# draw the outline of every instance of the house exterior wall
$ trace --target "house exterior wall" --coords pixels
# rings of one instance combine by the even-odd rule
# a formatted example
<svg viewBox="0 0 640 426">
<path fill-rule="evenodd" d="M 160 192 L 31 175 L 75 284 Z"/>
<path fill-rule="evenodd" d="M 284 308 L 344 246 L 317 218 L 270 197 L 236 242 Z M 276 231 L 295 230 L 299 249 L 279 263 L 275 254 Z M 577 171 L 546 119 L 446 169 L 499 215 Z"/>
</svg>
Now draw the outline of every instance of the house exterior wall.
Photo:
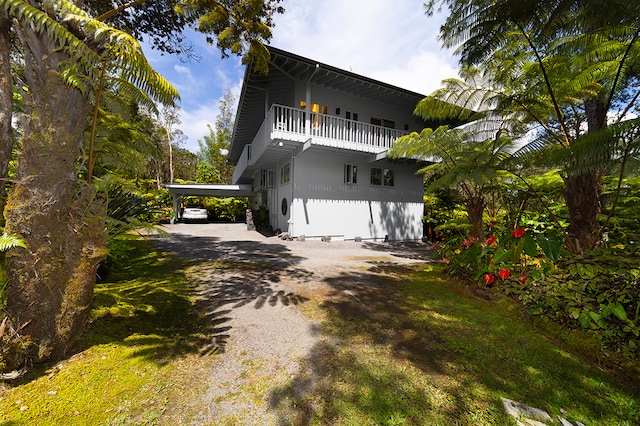
<svg viewBox="0 0 640 426">
<path fill-rule="evenodd" d="M 293 236 L 305 235 L 310 238 L 326 236 L 348 239 L 359 237 L 366 239 L 384 239 L 386 235 L 391 240 L 407 240 L 422 238 L 423 194 L 422 176 L 416 175 L 416 165 L 409 162 L 393 162 L 385 160 L 367 164 L 368 157 L 360 156 L 338 151 L 309 150 L 292 159 L 292 184 L 278 185 L 278 227 Z M 370 181 L 371 168 L 392 169 L 394 173 L 394 186 L 372 185 Z M 357 183 L 344 183 L 344 167 L 347 163 L 355 165 L 357 169 Z M 288 214 L 284 215 L 280 208 L 284 197 L 289 204 Z"/>
<path fill-rule="evenodd" d="M 415 93 L 307 59 L 271 47 L 270 72 L 267 77 L 252 73 L 247 67 L 229 160 L 235 164 L 234 183 L 252 184 L 256 195 L 251 201 L 252 208 L 259 209 L 263 220 L 265 208 L 269 211 L 269 225 L 275 230 L 286 231 L 293 237 L 304 235 L 309 238 L 328 236 L 349 239 L 380 239 L 401 240 L 420 239 L 423 235 L 423 177 L 415 174 L 419 166 L 411 160 L 396 161 L 381 159 L 396 139 L 411 131 L 421 131 L 426 123 L 412 113 L 423 95 Z M 393 186 L 371 183 L 371 169 L 394 170 Z M 345 182 L 345 163 L 357 167 L 357 182 Z M 287 181 L 283 180 L 283 167 L 288 164 Z M 264 183 L 265 173 L 273 177 L 269 184 Z M 306 112 L 300 103 L 306 102 Z"/>
<path fill-rule="evenodd" d="M 371 117 L 381 118 L 394 121 L 396 130 L 405 130 L 405 126 L 408 131 L 421 131 L 424 127 L 424 122 L 413 114 L 413 110 L 403 110 L 388 104 L 373 101 L 353 96 L 347 93 L 335 92 L 324 87 L 310 84 L 311 102 L 320 105 L 327 106 L 327 114 L 333 116 L 345 117 L 346 112 L 356 113 L 360 122 L 370 123 Z M 295 87 L 291 107 L 300 108 L 300 101 L 306 101 L 307 87 L 306 83 L 302 82 L 298 82 Z"/>
</svg>

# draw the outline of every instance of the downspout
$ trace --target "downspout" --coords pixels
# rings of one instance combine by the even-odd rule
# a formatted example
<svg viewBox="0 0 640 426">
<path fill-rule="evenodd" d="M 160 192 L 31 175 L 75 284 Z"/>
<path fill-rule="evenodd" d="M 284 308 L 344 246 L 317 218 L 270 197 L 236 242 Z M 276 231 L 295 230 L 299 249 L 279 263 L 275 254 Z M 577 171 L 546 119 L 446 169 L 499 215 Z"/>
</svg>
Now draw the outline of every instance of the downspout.
<svg viewBox="0 0 640 426">
<path fill-rule="evenodd" d="M 293 217 L 294 195 L 295 173 L 295 167 L 294 165 L 296 156 L 294 155 L 295 149 L 291 150 L 291 161 L 290 159 L 291 168 L 290 172 L 291 174 L 291 178 L 290 182 L 291 186 L 291 194 L 289 212 L 290 217 L 288 222 L 289 222 L 288 232 L 290 236 L 294 235 L 294 224 Z"/>
</svg>

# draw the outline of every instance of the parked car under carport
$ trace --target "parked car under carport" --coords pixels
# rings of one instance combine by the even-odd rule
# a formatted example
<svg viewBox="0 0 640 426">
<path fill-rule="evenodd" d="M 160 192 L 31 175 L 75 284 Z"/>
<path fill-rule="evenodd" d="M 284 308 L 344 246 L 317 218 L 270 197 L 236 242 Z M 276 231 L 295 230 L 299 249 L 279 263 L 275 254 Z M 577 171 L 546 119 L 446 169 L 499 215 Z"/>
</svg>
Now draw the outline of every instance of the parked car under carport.
<svg viewBox="0 0 640 426">
<path fill-rule="evenodd" d="M 196 206 L 186 206 L 182 213 L 182 222 L 208 222 L 208 211 L 202 206 L 198 205 Z"/>
</svg>

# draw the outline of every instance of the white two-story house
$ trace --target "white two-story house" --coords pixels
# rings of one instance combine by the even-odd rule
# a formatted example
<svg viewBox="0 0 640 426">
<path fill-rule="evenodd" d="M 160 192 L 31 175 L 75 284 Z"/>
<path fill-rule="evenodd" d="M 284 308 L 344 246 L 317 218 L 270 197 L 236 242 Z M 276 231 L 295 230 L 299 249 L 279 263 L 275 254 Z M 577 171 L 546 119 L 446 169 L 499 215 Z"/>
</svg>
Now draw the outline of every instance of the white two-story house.
<svg viewBox="0 0 640 426">
<path fill-rule="evenodd" d="M 255 195 L 249 201 L 255 217 L 262 216 L 274 230 L 279 229 L 293 237 L 350 239 L 409 240 L 423 238 L 423 177 L 416 172 L 420 166 L 413 160 L 391 160 L 385 156 L 397 138 L 411 131 L 421 131 L 427 124 L 412 114 L 422 95 L 283 51 L 269 46 L 269 72 L 265 75 L 256 73 L 251 66 L 247 66 L 239 102 L 229 159 L 236 166 L 233 178 L 234 184 L 251 184 Z"/>
</svg>

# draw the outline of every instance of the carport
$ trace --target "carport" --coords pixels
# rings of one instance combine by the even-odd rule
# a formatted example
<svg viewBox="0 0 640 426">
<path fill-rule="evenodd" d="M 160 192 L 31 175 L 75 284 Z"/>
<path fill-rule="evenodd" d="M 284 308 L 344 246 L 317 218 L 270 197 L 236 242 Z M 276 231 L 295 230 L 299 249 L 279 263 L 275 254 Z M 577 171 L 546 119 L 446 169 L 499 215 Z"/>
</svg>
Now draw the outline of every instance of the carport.
<svg viewBox="0 0 640 426">
<path fill-rule="evenodd" d="M 183 196 L 195 196 L 218 197 L 250 197 L 255 194 L 251 185 L 247 184 L 234 185 L 212 184 L 166 184 L 163 186 L 168 189 L 173 198 L 173 218 L 178 218 L 182 199 Z"/>
</svg>

